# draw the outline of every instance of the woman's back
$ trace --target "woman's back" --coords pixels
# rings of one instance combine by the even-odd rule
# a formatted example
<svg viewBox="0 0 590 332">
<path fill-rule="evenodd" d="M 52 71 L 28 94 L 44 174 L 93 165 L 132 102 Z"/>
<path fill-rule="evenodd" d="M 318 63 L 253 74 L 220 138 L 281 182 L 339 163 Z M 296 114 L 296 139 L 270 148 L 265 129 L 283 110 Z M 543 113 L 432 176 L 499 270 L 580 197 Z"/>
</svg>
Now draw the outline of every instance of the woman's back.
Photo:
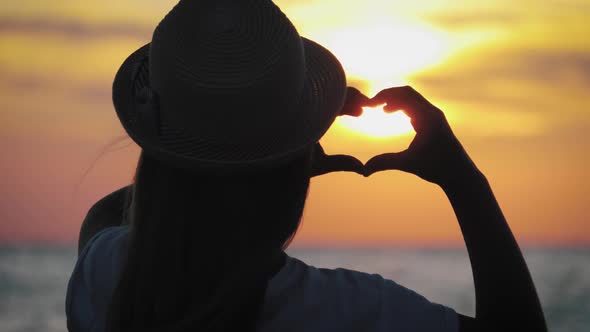
<svg viewBox="0 0 590 332">
<path fill-rule="evenodd" d="M 437 304 L 432 303 L 420 295 L 390 280 L 385 279 L 378 275 L 343 269 L 326 269 L 313 267 L 296 258 L 287 255 L 284 264 L 269 281 L 256 331 L 262 332 L 281 331 L 376 331 L 458 331 L 457 316 L 453 309 Z M 129 233 L 128 226 L 108 227 L 96 235 L 87 245 L 80 256 L 68 287 L 67 304 L 68 327 L 73 331 L 105 331 L 105 321 L 109 303 L 121 270 Z"/>
</svg>

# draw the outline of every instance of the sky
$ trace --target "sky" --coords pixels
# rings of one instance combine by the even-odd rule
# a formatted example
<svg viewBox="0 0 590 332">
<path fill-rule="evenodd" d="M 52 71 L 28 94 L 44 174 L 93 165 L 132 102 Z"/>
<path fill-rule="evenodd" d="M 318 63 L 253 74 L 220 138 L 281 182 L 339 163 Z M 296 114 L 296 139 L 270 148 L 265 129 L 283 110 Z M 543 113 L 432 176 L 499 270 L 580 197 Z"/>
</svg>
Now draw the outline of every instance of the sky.
<svg viewBox="0 0 590 332">
<path fill-rule="evenodd" d="M 457 136 L 490 182 L 517 239 L 524 246 L 590 246 L 590 177 L 587 172 L 590 165 L 590 2 L 581 0 L 543 1 L 399 1 L 283 0 L 275 2 L 293 22 L 301 35 L 323 44 L 338 57 L 347 72 L 348 82 L 370 96 L 389 86 L 411 85 L 445 113 Z M 75 244 L 81 222 L 92 204 L 114 190 L 131 183 L 140 149 L 126 135 L 117 118 L 110 99 L 113 76 L 127 55 L 150 40 L 154 27 L 177 2 L 149 0 L 51 0 L 19 0 L 0 3 L 0 211 L 0 244 Z M 441 189 L 410 174 L 394 171 L 377 174 L 367 179 L 347 172 L 313 178 L 303 222 L 293 246 L 332 247 L 380 247 L 384 246 L 457 247 L 463 243 L 452 209 Z M 369 108 L 361 118 L 340 117 L 320 141 L 328 153 L 347 153 L 364 161 L 379 153 L 401 151 L 410 144 L 413 134 L 401 112 L 390 115 Z"/>
</svg>

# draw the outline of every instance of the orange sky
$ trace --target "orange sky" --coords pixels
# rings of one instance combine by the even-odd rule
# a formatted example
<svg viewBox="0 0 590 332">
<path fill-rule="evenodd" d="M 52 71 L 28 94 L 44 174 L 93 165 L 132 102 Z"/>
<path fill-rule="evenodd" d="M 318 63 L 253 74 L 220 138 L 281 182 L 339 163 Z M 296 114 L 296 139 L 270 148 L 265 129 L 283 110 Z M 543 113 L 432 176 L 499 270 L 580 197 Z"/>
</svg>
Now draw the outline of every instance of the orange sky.
<svg viewBox="0 0 590 332">
<path fill-rule="evenodd" d="M 411 84 L 445 112 L 460 140 L 489 179 L 517 238 L 526 245 L 590 245 L 589 211 L 590 178 L 588 174 L 590 143 L 590 29 L 590 4 L 586 1 L 455 1 L 393 1 L 285 0 L 276 2 L 294 22 L 301 34 L 327 46 L 343 62 L 350 83 L 371 95 L 390 85 Z M 98 199 L 131 181 L 139 150 L 128 138 L 97 159 L 103 147 L 125 134 L 112 108 L 110 91 L 114 72 L 129 53 L 150 39 L 154 26 L 176 2 L 151 0 L 89 1 L 60 0 L 46 1 L 19 0 L 0 3 L 0 244 L 26 242 L 72 243 L 76 240 L 80 223 L 89 207 Z M 461 246 L 461 236 L 449 204 L 440 189 L 409 174 L 389 171 L 367 179 L 353 174 L 333 174 L 313 180 L 303 226 L 294 244 L 304 246 Z M 321 141 L 328 153 L 349 153 L 365 161 L 375 154 L 402 150 L 411 141 L 411 134 L 393 135 L 404 131 L 401 121 L 370 112 L 362 119 L 340 118 Z M 82 174 L 92 163 L 94 167 L 85 179 Z M 78 192 L 74 185 L 83 180 Z"/>
</svg>

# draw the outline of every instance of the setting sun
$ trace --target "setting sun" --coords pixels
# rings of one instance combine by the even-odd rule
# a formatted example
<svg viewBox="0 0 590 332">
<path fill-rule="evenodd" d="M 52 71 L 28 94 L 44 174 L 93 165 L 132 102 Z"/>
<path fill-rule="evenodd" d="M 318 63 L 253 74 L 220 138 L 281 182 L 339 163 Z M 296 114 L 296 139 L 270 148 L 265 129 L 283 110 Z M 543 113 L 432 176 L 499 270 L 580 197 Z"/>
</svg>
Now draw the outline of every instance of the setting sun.
<svg viewBox="0 0 590 332">
<path fill-rule="evenodd" d="M 369 92 L 376 93 L 378 89 L 388 86 L 405 84 L 408 76 L 413 73 L 443 61 L 449 53 L 450 47 L 445 35 L 431 27 L 416 23 L 395 23 L 390 20 L 380 20 L 386 23 L 378 21 L 357 26 L 341 27 L 336 30 L 316 35 L 324 44 L 338 56 L 350 77 L 359 77 L 369 82 Z"/>
<path fill-rule="evenodd" d="M 400 19 L 382 18 L 376 16 L 370 21 L 360 21 L 356 24 L 332 30 L 316 30 L 306 27 L 316 40 L 327 46 L 340 60 L 346 71 L 350 84 L 362 80 L 362 86 L 356 86 L 368 95 L 374 95 L 384 88 L 408 84 L 408 80 L 411 75 L 441 63 L 452 53 L 453 49 L 448 35 L 432 26 L 418 21 L 407 22 Z M 351 132 L 374 138 L 384 138 L 414 133 L 409 119 L 403 112 L 386 113 L 382 106 L 374 108 L 365 107 L 363 115 L 359 117 L 342 117 L 337 120 L 337 125 Z"/>
<path fill-rule="evenodd" d="M 401 112 L 387 113 L 383 110 L 384 105 L 376 107 L 363 107 L 363 114 L 359 117 L 354 117 L 346 116 L 338 119 L 339 124 L 352 131 L 360 133 L 367 136 L 379 138 L 384 137 L 398 136 L 407 134 L 411 134 L 414 130 L 410 122 L 410 118 Z"/>
</svg>

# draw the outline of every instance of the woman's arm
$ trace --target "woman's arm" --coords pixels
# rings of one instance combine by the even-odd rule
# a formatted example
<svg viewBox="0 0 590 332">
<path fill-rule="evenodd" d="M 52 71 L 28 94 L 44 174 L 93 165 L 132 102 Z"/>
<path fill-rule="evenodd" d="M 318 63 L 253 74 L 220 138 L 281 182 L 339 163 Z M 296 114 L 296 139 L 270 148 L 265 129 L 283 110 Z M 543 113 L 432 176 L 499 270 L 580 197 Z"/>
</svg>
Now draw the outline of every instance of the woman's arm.
<svg viewBox="0 0 590 332">
<path fill-rule="evenodd" d="M 470 258 L 474 280 L 476 296 L 476 319 L 462 316 L 460 322 L 462 327 L 461 331 L 547 331 L 541 306 L 532 280 L 523 256 L 488 183 L 483 175 L 477 173 L 458 179 L 455 183 L 446 185 L 443 189 L 450 201 L 457 216 Z"/>
<path fill-rule="evenodd" d="M 132 189 L 130 185 L 122 188 L 106 196 L 94 204 L 89 210 L 81 226 L 78 245 L 78 254 L 81 253 L 87 242 L 97 233 L 104 228 L 121 225 L 123 221 L 124 212 L 127 208 L 128 203 L 127 200 L 128 191 Z"/>
<path fill-rule="evenodd" d="M 407 150 L 400 153 L 389 153 L 372 158 L 366 165 L 366 176 L 379 171 L 397 169 L 415 174 L 426 180 L 437 184 L 444 190 L 452 205 L 459 222 L 469 255 L 473 272 L 476 296 L 476 318 L 460 315 L 460 331 L 547 331 L 541 306 L 532 280 L 523 256 L 486 179 L 471 160 L 453 133 L 442 111 L 437 108 L 409 86 L 384 90 L 371 99 L 371 104 L 377 105 L 387 103 L 386 111 L 403 110 L 411 119 L 416 132 L 416 137 Z"/>
</svg>

